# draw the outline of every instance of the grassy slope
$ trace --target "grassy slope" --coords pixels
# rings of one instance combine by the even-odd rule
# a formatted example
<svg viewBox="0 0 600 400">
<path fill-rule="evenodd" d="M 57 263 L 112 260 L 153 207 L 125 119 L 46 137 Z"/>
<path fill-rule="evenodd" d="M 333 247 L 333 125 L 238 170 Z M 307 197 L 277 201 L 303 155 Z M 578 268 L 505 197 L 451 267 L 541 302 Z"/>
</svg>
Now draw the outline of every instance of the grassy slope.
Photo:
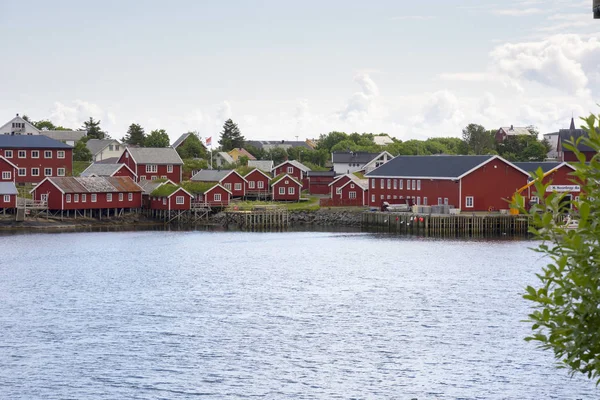
<svg viewBox="0 0 600 400">
<path fill-rule="evenodd" d="M 254 206 L 261 205 L 268 205 L 284 207 L 291 211 L 315 211 L 320 209 L 319 201 L 319 197 L 314 196 L 310 196 L 308 201 L 296 202 L 291 203 L 279 202 L 253 201 L 245 201 L 232 203 L 232 206 L 237 206 L 239 210 L 251 210 Z"/>
</svg>

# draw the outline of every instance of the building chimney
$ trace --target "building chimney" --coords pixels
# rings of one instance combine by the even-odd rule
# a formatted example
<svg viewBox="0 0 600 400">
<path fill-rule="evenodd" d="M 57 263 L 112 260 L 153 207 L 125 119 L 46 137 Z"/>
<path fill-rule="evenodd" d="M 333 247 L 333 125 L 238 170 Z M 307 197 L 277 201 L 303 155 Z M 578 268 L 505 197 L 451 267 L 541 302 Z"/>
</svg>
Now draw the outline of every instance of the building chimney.
<svg viewBox="0 0 600 400">
<path fill-rule="evenodd" d="M 16 117 L 19 117 L 19 115 L 20 114 L 16 113 Z"/>
<path fill-rule="evenodd" d="M 511 123 L 510 129 L 511 131 L 515 129 L 514 128 L 512 124 Z"/>
</svg>

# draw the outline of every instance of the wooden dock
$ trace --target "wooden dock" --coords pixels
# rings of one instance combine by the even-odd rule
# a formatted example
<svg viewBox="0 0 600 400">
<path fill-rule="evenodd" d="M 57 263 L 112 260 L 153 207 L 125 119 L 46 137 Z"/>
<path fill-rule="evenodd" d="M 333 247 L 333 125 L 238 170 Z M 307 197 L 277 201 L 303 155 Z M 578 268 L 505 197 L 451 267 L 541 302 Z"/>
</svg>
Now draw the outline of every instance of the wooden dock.
<svg viewBox="0 0 600 400">
<path fill-rule="evenodd" d="M 370 229 L 403 234 L 437 237 L 500 237 L 504 236 L 517 237 L 528 237 L 529 219 L 524 216 L 503 215 L 499 214 L 479 215 L 468 214 L 452 215 L 426 214 L 379 212 L 364 212 L 362 218 L 362 227 Z"/>
<path fill-rule="evenodd" d="M 287 228 L 289 225 L 289 213 L 286 207 L 272 206 L 268 206 L 256 206 L 251 209 L 253 210 L 233 210 L 229 209 L 225 211 L 226 219 L 225 225 L 234 224 L 242 229 L 252 230 L 275 229 Z"/>
</svg>

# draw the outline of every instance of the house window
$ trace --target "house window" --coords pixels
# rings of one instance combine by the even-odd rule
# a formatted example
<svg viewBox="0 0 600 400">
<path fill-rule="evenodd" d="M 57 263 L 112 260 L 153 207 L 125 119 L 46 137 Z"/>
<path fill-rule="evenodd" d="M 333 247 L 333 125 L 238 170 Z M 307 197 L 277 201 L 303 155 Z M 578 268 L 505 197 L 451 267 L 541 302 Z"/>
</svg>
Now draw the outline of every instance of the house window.
<svg viewBox="0 0 600 400">
<path fill-rule="evenodd" d="M 18 175 L 21 176 L 26 176 L 26 168 L 19 168 L 18 171 Z"/>
<path fill-rule="evenodd" d="M 163 205 L 167 205 L 167 199 L 165 196 L 162 200 Z"/>
<path fill-rule="evenodd" d="M 399 180 L 395 179 L 393 181 L 393 189 L 396 190 L 397 190 L 398 186 L 398 181 Z"/>
<path fill-rule="evenodd" d="M 120 149 L 120 145 L 115 145 L 115 151 L 119 151 Z"/>
<path fill-rule="evenodd" d="M 444 205 L 448 205 L 449 203 L 448 198 L 444 198 Z"/>
<path fill-rule="evenodd" d="M 107 193 L 106 198 L 107 202 L 112 202 L 112 193 Z"/>
<path fill-rule="evenodd" d="M 231 191 L 231 183 L 225 183 L 224 186 L 227 190 Z"/>
<path fill-rule="evenodd" d="M 391 195 L 387 195 L 387 199 L 390 200 L 391 199 Z"/>
<path fill-rule="evenodd" d="M 39 176 L 39 168 L 32 168 L 31 171 L 31 176 Z"/>
<path fill-rule="evenodd" d="M 146 181 L 146 176 L 140 176 L 140 181 Z"/>
<path fill-rule="evenodd" d="M 146 173 L 157 173 L 157 165 L 155 164 L 147 164 L 146 167 Z"/>
<path fill-rule="evenodd" d="M 380 189 L 384 189 L 385 181 L 384 179 L 380 179 Z"/>
<path fill-rule="evenodd" d="M 351 189 L 354 189 L 355 187 L 354 183 L 353 185 L 352 183 L 350 186 Z"/>
<path fill-rule="evenodd" d="M 380 195 L 380 199 L 383 200 L 384 200 L 384 195 Z"/>
<path fill-rule="evenodd" d="M 531 203 L 539 204 L 539 200 L 538 196 L 532 196 L 531 199 Z"/>
<path fill-rule="evenodd" d="M 11 150 L 5 150 L 5 157 L 8 158 L 12 158 L 13 156 L 13 151 Z"/>
<path fill-rule="evenodd" d="M 97 201 L 97 194 L 91 194 L 91 202 L 94 203 Z"/>
<path fill-rule="evenodd" d="M 221 194 L 219 193 L 215 193 L 213 197 L 214 201 L 216 202 L 220 202 L 221 200 Z"/>
<path fill-rule="evenodd" d="M 129 154 L 127 151 L 125 154 L 125 158 L 129 158 Z"/>
<path fill-rule="evenodd" d="M 416 180 L 412 180 L 412 190 L 416 190 Z"/>
<path fill-rule="evenodd" d="M 290 195 L 294 195 L 295 193 L 295 188 L 291 186 L 292 187 L 288 187 L 288 194 Z"/>
<path fill-rule="evenodd" d="M 162 174 L 161 179 L 165 179 L 165 180 L 169 178 L 165 175 L 163 175 Z"/>
<path fill-rule="evenodd" d="M 113 144 L 109 145 L 109 151 L 113 151 L 113 145 L 111 145 Z"/>
<path fill-rule="evenodd" d="M 286 191 L 285 193 L 285 187 L 281 186 L 283 187 L 279 187 L 279 194 L 281 195 L 285 195 Z"/>
<path fill-rule="evenodd" d="M 153 181 L 158 179 L 158 177 L 156 176 L 151 176 L 151 180 Z"/>
<path fill-rule="evenodd" d="M 44 150 L 44 158 L 48 159 L 52 158 L 52 151 L 50 151 L 46 150 L 45 152 Z"/>
<path fill-rule="evenodd" d="M 376 182 L 375 184 L 375 179 L 372 178 L 371 181 L 371 188 L 374 189 L 375 189 Z"/>
<path fill-rule="evenodd" d="M 44 171 L 44 176 L 52 176 L 52 168 L 45 168 Z"/>
<path fill-rule="evenodd" d="M 19 150 L 18 153 L 18 158 L 26 158 L 26 151 L 24 150 Z"/>
<path fill-rule="evenodd" d="M 66 202 L 69 203 L 71 202 L 71 194 L 67 194 L 66 197 Z"/>
<path fill-rule="evenodd" d="M 372 195 L 371 198 L 371 202 L 374 203 L 375 201 L 375 195 Z"/>
<path fill-rule="evenodd" d="M 474 197 L 472 196 L 467 196 L 465 199 L 465 207 L 468 208 L 473 208 L 474 206 Z"/>
<path fill-rule="evenodd" d="M 349 199 L 356 199 L 356 193 L 355 191 L 351 191 L 350 193 L 349 191 Z"/>
<path fill-rule="evenodd" d="M 399 189 L 402 190 L 403 190 L 403 181 L 401 178 L 399 181 Z"/>
<path fill-rule="evenodd" d="M 172 173 L 173 171 L 173 165 L 167 165 L 167 173 Z"/>
<path fill-rule="evenodd" d="M 292 166 L 288 166 L 287 169 L 287 173 L 289 174 L 293 174 L 294 170 Z"/>
<path fill-rule="evenodd" d="M 74 202 L 77 203 L 79 202 L 79 194 L 74 194 Z"/>
<path fill-rule="evenodd" d="M 9 203 L 10 201 L 10 195 L 4 195 L 4 203 Z"/>
<path fill-rule="evenodd" d="M 416 199 L 416 204 L 419 205 L 421 204 L 421 198 L 419 195 Z"/>
<path fill-rule="evenodd" d="M 417 180 L 417 190 L 421 190 L 421 180 Z"/>
<path fill-rule="evenodd" d="M 62 151 L 57 151 L 57 158 L 62 159 L 66 158 L 65 157 L 65 151 L 64 151 L 60 150 Z"/>
<path fill-rule="evenodd" d="M 65 176 L 65 168 L 58 168 L 57 171 L 57 176 L 62 177 L 60 176 Z"/>
<path fill-rule="evenodd" d="M 248 184 L 249 189 L 254 189 L 255 187 L 255 181 L 249 181 Z"/>
<path fill-rule="evenodd" d="M 43 202 L 47 202 L 48 200 L 48 194 L 41 194 L 40 199 Z"/>
<path fill-rule="evenodd" d="M 39 151 L 37 150 L 32 150 L 31 153 L 31 158 L 39 158 Z"/>
<path fill-rule="evenodd" d="M 10 171 L 3 171 L 2 174 L 2 180 L 9 180 L 11 179 L 11 175 L 12 175 Z"/>
<path fill-rule="evenodd" d="M 124 195 L 123 193 L 119 193 L 119 202 L 122 202 L 124 199 Z"/>
<path fill-rule="evenodd" d="M 387 179 L 387 189 L 391 189 L 391 179 Z"/>
<path fill-rule="evenodd" d="M 131 201 L 129 202 L 133 201 L 133 193 L 128 193 L 128 201 Z"/>
<path fill-rule="evenodd" d="M 81 197 L 81 202 L 84 203 L 87 201 L 87 196 L 86 194 L 82 194 Z"/>
<path fill-rule="evenodd" d="M 438 197 L 438 205 L 442 205 L 443 203 L 442 198 L 440 197 Z"/>
<path fill-rule="evenodd" d="M 181 205 L 185 204 L 184 203 L 184 196 L 177 196 L 176 199 L 176 204 Z"/>
<path fill-rule="evenodd" d="M 425 197 L 423 199 L 423 205 L 428 205 L 428 199 L 429 198 Z"/>
<path fill-rule="evenodd" d="M 258 189 L 264 189 L 264 182 L 262 181 L 258 181 Z"/>
<path fill-rule="evenodd" d="M 336 190 L 336 194 L 341 194 L 342 192 L 342 188 L 337 188 Z"/>
<path fill-rule="evenodd" d="M 234 186 L 234 190 L 238 191 L 242 190 L 242 186 L 241 183 L 235 183 Z"/>
</svg>

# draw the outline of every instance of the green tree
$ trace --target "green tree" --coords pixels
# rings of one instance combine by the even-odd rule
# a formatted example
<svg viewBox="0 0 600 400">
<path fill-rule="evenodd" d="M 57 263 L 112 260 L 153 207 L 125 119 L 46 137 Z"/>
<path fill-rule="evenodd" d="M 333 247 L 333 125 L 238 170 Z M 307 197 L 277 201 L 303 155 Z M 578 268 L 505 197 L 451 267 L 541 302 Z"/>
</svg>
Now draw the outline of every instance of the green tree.
<svg viewBox="0 0 600 400">
<path fill-rule="evenodd" d="M 56 127 L 51 121 L 47 120 L 39 120 L 41 121 L 37 121 L 33 122 L 33 124 L 37 129 L 42 130 L 56 130 Z"/>
<path fill-rule="evenodd" d="M 279 147 L 275 147 L 266 152 L 266 159 L 271 160 L 273 160 L 274 164 L 277 165 L 288 159 L 288 155 L 285 149 Z"/>
<path fill-rule="evenodd" d="M 489 131 L 486 131 L 484 127 L 480 125 L 471 123 L 463 129 L 462 136 L 463 134 L 463 140 L 466 144 L 468 150 L 468 154 L 481 155 L 495 153 L 495 139 L 493 133 Z"/>
<path fill-rule="evenodd" d="M 85 121 L 81 129 L 87 131 L 87 137 L 91 139 L 103 139 L 107 138 L 106 132 L 102 131 L 100 127 L 101 120 L 95 121 L 91 116 L 88 121 Z"/>
<path fill-rule="evenodd" d="M 349 135 L 345 134 L 347 133 L 334 131 L 327 134 L 321 134 L 319 138 L 317 148 L 320 149 L 324 149 L 330 153 L 331 153 L 333 147 L 340 142 L 347 139 Z"/>
<path fill-rule="evenodd" d="M 529 214 L 533 222 L 532 233 L 543 242 L 536 250 L 548 256 L 550 262 L 538 276 L 541 281 L 541 288 L 528 287 L 524 298 L 534 303 L 534 310 L 529 316 L 533 334 L 525 340 L 538 341 L 543 349 L 552 350 L 559 363 L 570 370 L 571 374 L 582 373 L 600 384 L 600 245 L 600 159 L 597 153 L 588 164 L 583 156 L 574 145 L 565 145 L 577 154 L 579 162 L 573 165 L 576 169 L 573 174 L 574 182 L 581 185 L 582 193 L 579 199 L 571 202 L 578 211 L 578 225 L 576 229 L 568 229 L 557 219 L 564 207 L 565 194 L 554 193 L 544 197 L 546 187 L 552 182 L 542 182 L 542 170 L 537 171 L 535 188 L 541 203 L 532 207 Z M 596 151 L 600 151 L 600 128 L 597 124 L 600 116 L 591 115 L 586 121 L 589 138 L 577 139 Z M 522 204 L 523 199 L 516 195 L 512 207 Z"/>
<path fill-rule="evenodd" d="M 206 150 L 204 146 L 198 136 L 196 132 L 189 132 L 190 135 L 187 137 L 183 144 L 178 147 L 177 151 L 182 159 L 191 158 L 206 158 Z"/>
<path fill-rule="evenodd" d="M 258 160 L 262 160 L 266 159 L 266 153 L 264 149 L 260 148 L 260 149 L 252 145 L 247 142 L 245 142 L 243 148 L 251 154 Z"/>
<path fill-rule="evenodd" d="M 92 161 L 92 154 L 86 145 L 87 140 L 83 140 L 76 141 L 73 151 L 73 160 L 76 161 Z"/>
<path fill-rule="evenodd" d="M 158 129 L 152 131 L 147 136 L 144 142 L 144 147 L 149 147 L 160 148 L 169 147 L 170 143 L 170 140 L 168 135 L 164 129 Z"/>
<path fill-rule="evenodd" d="M 132 123 L 129 127 L 125 136 L 122 140 L 123 142 L 128 144 L 133 145 L 143 146 L 146 138 L 146 135 L 143 127 L 138 124 Z"/>
<path fill-rule="evenodd" d="M 224 123 L 219 142 L 221 147 L 222 151 L 227 152 L 235 148 L 239 148 L 243 147 L 245 140 L 238 127 L 230 118 Z"/>
</svg>

